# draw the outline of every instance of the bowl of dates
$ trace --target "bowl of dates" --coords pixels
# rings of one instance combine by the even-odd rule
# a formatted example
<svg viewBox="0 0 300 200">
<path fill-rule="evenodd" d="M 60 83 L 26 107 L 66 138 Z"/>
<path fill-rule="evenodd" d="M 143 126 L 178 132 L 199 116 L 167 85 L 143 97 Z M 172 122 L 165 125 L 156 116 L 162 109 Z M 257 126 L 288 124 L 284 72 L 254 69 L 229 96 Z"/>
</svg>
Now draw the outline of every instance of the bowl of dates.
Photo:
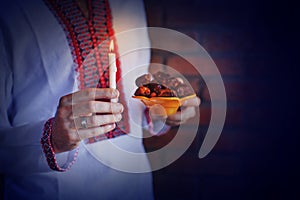
<svg viewBox="0 0 300 200">
<path fill-rule="evenodd" d="M 141 101 L 149 108 L 157 104 L 163 107 L 165 110 L 164 114 L 169 115 L 175 114 L 182 105 L 183 101 L 187 99 L 195 97 L 196 95 L 193 89 L 189 85 L 185 84 L 182 78 L 176 77 L 172 77 L 164 72 L 158 72 L 152 75 L 150 74 L 146 74 L 136 79 L 135 83 L 139 87 L 135 91 L 133 98 L 139 99 Z"/>
</svg>

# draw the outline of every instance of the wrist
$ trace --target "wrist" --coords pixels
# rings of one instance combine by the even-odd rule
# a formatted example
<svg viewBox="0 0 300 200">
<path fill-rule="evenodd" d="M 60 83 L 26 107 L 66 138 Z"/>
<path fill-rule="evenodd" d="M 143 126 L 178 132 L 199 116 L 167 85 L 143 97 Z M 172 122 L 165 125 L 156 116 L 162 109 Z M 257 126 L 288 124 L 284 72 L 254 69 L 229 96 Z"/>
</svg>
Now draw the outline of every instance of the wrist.
<svg viewBox="0 0 300 200">
<path fill-rule="evenodd" d="M 62 151 L 60 151 L 55 142 L 55 139 L 54 139 L 56 131 L 54 130 L 56 130 L 55 125 L 55 118 L 51 118 L 53 119 L 51 122 L 51 133 L 49 134 L 50 138 L 50 143 L 53 150 L 55 154 L 62 153 Z"/>
<path fill-rule="evenodd" d="M 63 172 L 69 170 L 71 167 L 75 162 L 77 158 L 79 148 L 77 148 L 72 161 L 67 166 L 61 167 L 58 164 L 57 159 L 54 148 L 53 141 L 52 142 L 53 130 L 54 118 L 50 118 L 45 124 L 44 126 L 43 135 L 41 139 L 41 144 L 48 164 L 51 169 L 57 171 Z"/>
</svg>

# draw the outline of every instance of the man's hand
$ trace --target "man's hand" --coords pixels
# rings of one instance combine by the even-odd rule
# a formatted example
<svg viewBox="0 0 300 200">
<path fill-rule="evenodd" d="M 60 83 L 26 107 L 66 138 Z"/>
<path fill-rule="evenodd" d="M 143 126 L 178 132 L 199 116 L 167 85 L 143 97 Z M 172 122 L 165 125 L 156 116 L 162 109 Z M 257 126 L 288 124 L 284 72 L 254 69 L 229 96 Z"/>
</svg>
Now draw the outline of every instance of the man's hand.
<svg viewBox="0 0 300 200">
<path fill-rule="evenodd" d="M 199 106 L 201 101 L 200 100 L 198 97 L 193 97 L 195 98 L 191 98 L 184 101 L 183 102 L 181 109 L 174 114 L 169 116 L 168 117 L 163 114 L 167 114 L 166 113 L 163 109 L 165 109 L 161 106 L 154 106 L 150 108 L 149 113 L 150 111 L 150 116 L 153 121 L 153 122 L 162 121 L 166 123 L 167 125 L 172 126 L 177 126 L 181 124 L 183 124 L 188 120 L 192 118 L 196 115 L 196 107 L 198 107 Z"/>
<path fill-rule="evenodd" d="M 174 114 L 169 116 L 168 117 L 166 120 L 166 124 L 170 125 L 171 126 L 177 126 L 184 123 L 188 120 L 192 118 L 196 115 L 196 110 L 195 108 L 199 106 L 201 102 L 200 99 L 201 98 L 195 97 L 194 98 L 188 99 L 184 101 L 181 107 L 181 110 Z"/>
<path fill-rule="evenodd" d="M 86 89 L 61 97 L 57 110 L 53 126 L 52 141 L 54 151 L 57 153 L 68 151 L 74 149 L 79 145 L 80 141 L 85 139 L 103 134 L 112 130 L 115 128 L 115 122 L 120 121 L 122 117 L 121 113 L 123 112 L 123 105 L 119 103 L 113 103 L 109 100 L 117 98 L 119 94 L 118 90 L 109 88 L 89 88 L 91 89 Z"/>
</svg>

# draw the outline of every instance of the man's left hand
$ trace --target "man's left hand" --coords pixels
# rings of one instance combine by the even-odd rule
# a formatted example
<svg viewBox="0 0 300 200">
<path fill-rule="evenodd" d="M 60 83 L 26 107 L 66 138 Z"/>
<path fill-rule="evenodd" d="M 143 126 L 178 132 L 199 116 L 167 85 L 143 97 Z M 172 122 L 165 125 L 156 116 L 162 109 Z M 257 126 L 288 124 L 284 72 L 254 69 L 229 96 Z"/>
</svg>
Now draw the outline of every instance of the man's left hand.
<svg viewBox="0 0 300 200">
<path fill-rule="evenodd" d="M 184 123 L 188 120 L 192 118 L 196 115 L 196 107 L 198 107 L 199 106 L 201 102 L 200 98 L 196 97 L 183 101 L 180 111 L 176 111 L 178 112 L 174 114 L 169 116 L 168 117 L 166 120 L 166 124 L 170 125 L 171 126 L 178 126 Z"/>
</svg>

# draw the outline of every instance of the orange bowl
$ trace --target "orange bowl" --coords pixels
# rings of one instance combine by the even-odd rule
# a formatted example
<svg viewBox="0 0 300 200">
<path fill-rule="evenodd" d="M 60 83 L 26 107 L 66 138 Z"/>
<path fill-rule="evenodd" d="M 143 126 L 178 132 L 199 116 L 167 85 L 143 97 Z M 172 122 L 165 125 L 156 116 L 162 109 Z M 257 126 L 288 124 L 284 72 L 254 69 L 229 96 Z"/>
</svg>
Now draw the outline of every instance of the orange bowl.
<svg viewBox="0 0 300 200">
<path fill-rule="evenodd" d="M 165 113 L 161 114 L 164 115 L 166 114 L 168 116 L 176 113 L 178 109 L 182 104 L 183 101 L 187 99 L 192 98 L 196 96 L 196 94 L 194 94 L 182 98 L 174 97 L 153 97 L 149 98 L 144 96 L 134 96 L 132 97 L 141 100 L 144 104 L 145 106 L 149 108 L 153 106 L 158 105 L 162 106 L 165 110 Z"/>
</svg>

